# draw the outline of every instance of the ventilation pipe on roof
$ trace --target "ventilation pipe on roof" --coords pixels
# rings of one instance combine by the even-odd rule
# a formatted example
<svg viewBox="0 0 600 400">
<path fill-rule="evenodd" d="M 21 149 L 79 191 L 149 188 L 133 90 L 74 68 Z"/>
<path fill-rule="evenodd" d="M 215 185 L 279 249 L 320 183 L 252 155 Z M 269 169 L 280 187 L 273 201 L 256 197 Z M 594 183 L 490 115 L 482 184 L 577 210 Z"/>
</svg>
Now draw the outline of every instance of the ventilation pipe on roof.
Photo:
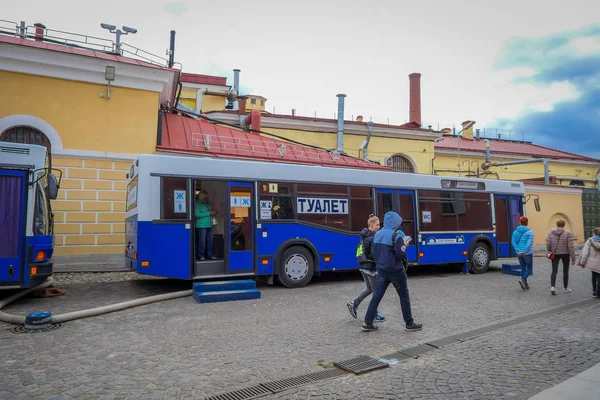
<svg viewBox="0 0 600 400">
<path fill-rule="evenodd" d="M 525 160 L 516 161 L 508 162 L 492 163 L 490 160 L 490 151 L 489 140 L 485 139 L 486 147 L 486 161 L 482 165 L 482 169 L 487 170 L 491 167 L 496 167 L 512 165 L 528 164 L 533 163 L 537 163 L 542 162 L 544 166 L 544 182 L 546 185 L 550 185 L 549 172 L 549 163 L 548 159 L 544 158 Z"/>
<path fill-rule="evenodd" d="M 368 161 L 368 147 L 372 133 L 372 127 L 374 123 L 372 121 L 368 121 L 370 122 L 367 122 L 368 129 L 368 133 L 367 137 L 363 142 L 360 147 L 361 148 L 359 149 L 363 151 L 363 159 L 364 161 Z"/>
<path fill-rule="evenodd" d="M 260 111 L 257 109 L 253 109 L 250 114 L 249 114 L 245 117 L 244 122 L 247 126 L 249 125 L 251 130 L 257 132 L 255 133 L 259 133 L 261 128 L 261 118 Z"/>
<path fill-rule="evenodd" d="M 338 122 L 337 133 L 337 151 L 342 154 L 343 151 L 343 139 L 344 117 L 344 100 L 346 96 L 345 94 L 338 94 L 338 113 L 337 118 Z"/>
<path fill-rule="evenodd" d="M 234 88 L 239 95 L 239 89 L 240 71 L 242 70 L 238 69 L 234 69 Z"/>
<path fill-rule="evenodd" d="M 174 64 L 174 59 L 175 41 L 175 37 L 176 31 L 172 30 L 170 32 L 170 44 L 169 53 L 168 68 L 172 68 Z"/>
<path fill-rule="evenodd" d="M 41 23 L 35 23 L 34 26 L 36 27 L 35 34 L 35 41 L 43 41 L 44 31 L 47 28 Z"/>
</svg>

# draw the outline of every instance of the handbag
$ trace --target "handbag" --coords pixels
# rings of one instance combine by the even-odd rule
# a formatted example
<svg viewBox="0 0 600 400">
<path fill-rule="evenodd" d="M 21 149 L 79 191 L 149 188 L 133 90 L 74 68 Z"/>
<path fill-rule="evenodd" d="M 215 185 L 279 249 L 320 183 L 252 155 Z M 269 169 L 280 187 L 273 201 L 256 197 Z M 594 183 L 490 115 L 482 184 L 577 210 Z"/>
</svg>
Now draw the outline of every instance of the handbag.
<svg viewBox="0 0 600 400">
<path fill-rule="evenodd" d="M 550 252 L 547 253 L 547 258 L 551 260 L 554 260 L 556 256 L 555 257 L 555 253 L 557 249 L 561 238 L 564 231 L 560 234 L 558 238 L 557 243 L 555 247 L 554 251 Z"/>
<path fill-rule="evenodd" d="M 211 220 L 212 226 L 216 226 L 218 223 L 217 219 L 213 216 L 212 215 Z"/>
</svg>

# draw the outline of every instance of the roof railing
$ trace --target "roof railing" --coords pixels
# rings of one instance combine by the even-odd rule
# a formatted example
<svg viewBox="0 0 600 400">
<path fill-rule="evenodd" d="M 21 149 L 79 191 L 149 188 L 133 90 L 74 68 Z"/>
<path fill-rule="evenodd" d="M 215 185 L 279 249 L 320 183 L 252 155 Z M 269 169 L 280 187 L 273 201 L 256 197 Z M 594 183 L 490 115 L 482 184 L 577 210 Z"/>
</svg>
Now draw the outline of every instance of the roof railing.
<svg viewBox="0 0 600 400">
<path fill-rule="evenodd" d="M 121 52 L 117 52 L 115 43 L 111 40 L 88 35 L 79 34 L 70 32 L 46 28 L 41 28 L 33 25 L 27 25 L 23 22 L 19 23 L 0 19 L 0 35 L 12 36 L 71 47 L 119 55 L 133 58 L 160 66 L 168 66 L 168 59 L 154 54 L 125 43 L 121 42 Z M 38 33 L 42 29 L 42 34 Z"/>
</svg>

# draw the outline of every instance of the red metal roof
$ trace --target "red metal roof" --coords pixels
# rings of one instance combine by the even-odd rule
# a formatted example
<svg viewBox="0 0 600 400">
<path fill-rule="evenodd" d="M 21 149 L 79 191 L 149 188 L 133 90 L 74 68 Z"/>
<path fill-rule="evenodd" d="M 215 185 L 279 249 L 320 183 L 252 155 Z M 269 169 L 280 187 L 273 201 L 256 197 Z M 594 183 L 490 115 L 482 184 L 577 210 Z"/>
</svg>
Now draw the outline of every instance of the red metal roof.
<svg viewBox="0 0 600 400">
<path fill-rule="evenodd" d="M 32 40 L 25 39 L 11 36 L 0 35 L 0 43 L 16 45 L 70 54 L 88 57 L 123 63 L 141 66 L 150 68 L 166 70 L 178 72 L 178 70 L 127 57 L 115 54 L 85 49 L 64 45 L 55 44 Z"/>
<path fill-rule="evenodd" d="M 226 77 L 222 77 L 206 75 L 187 73 L 182 73 L 180 78 L 181 82 L 200 84 L 216 85 L 223 86 L 227 85 L 226 81 L 227 79 Z"/>
<path fill-rule="evenodd" d="M 493 139 L 489 139 L 490 143 L 490 149 L 492 156 L 496 153 L 530 156 L 536 158 L 567 159 L 591 161 L 600 161 L 595 159 L 546 147 L 524 142 L 516 142 L 504 141 Z M 461 151 L 471 151 L 485 153 L 486 148 L 484 140 L 475 140 L 462 138 L 460 142 L 460 147 Z M 442 139 L 434 145 L 436 149 L 458 150 L 458 138 L 455 136 L 444 135 Z"/>
<path fill-rule="evenodd" d="M 293 163 L 337 167 L 384 170 L 389 170 L 389 168 L 381 165 L 346 156 L 340 156 L 336 162 L 328 151 L 305 146 L 293 144 L 252 133 L 210 123 L 204 119 L 196 120 L 192 118 L 169 113 L 164 115 L 162 126 L 162 144 L 157 146 L 157 150 L 190 153 L 205 156 L 225 158 L 250 159 L 282 163 Z"/>
</svg>

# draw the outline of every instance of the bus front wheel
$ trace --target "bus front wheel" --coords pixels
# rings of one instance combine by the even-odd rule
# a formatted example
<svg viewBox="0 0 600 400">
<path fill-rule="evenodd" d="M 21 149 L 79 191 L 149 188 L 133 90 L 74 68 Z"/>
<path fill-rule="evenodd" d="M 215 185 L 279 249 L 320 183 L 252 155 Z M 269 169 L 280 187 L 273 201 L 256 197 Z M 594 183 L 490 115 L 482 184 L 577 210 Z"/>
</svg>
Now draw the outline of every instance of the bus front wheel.
<svg viewBox="0 0 600 400">
<path fill-rule="evenodd" d="M 479 274 L 485 273 L 488 270 L 491 258 L 491 254 L 490 249 L 485 243 L 481 242 L 477 242 L 471 254 L 470 261 L 470 269 L 472 273 Z"/>
<path fill-rule="evenodd" d="M 282 253 L 278 273 L 278 278 L 281 284 L 289 288 L 296 288 L 303 287 L 310 282 L 314 273 L 314 260 L 310 251 L 303 247 L 299 246 L 293 246 L 288 248 Z"/>
</svg>

